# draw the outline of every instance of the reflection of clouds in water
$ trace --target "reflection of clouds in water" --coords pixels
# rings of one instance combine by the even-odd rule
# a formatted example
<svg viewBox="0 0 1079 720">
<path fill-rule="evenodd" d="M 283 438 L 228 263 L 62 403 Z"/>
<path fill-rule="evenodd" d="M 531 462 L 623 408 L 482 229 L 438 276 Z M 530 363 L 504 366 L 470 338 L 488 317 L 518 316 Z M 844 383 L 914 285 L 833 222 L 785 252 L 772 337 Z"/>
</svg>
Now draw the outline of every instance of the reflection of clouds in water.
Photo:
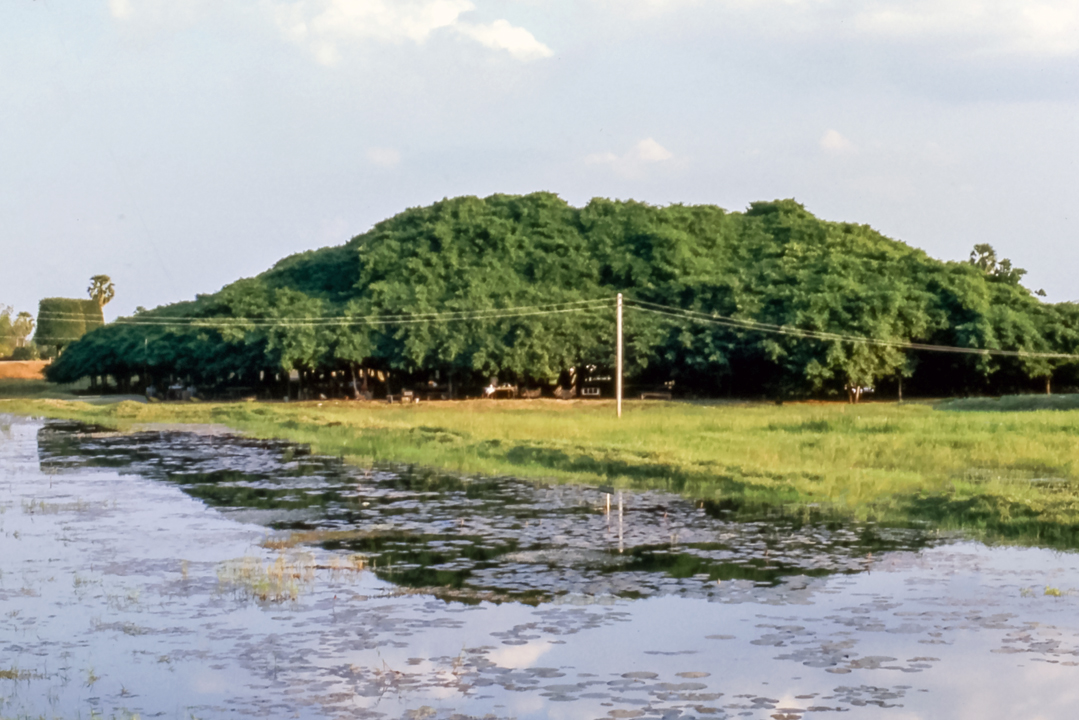
<svg viewBox="0 0 1079 720">
<path fill-rule="evenodd" d="M 1056 720 L 1075 716 L 1079 701 L 1079 686 L 1076 682 L 1076 667 L 1050 662 L 1044 662 L 1045 658 L 1025 656 L 1027 662 L 1019 661 L 1026 667 L 1016 665 L 1014 655 L 1009 660 L 997 657 L 968 667 L 951 669 L 955 684 L 966 689 L 961 700 L 956 703 L 954 698 L 943 699 L 951 705 L 945 714 L 956 720 L 983 720 L 1001 716 L 1000 684 L 1003 674 L 1015 678 L 1007 684 L 1023 688 L 1023 692 L 1014 694 L 1008 702 L 1014 717 L 1026 720 Z"/>
<path fill-rule="evenodd" d="M 509 708 L 510 712 L 505 714 L 511 717 L 528 716 L 547 710 L 545 714 L 549 717 L 554 717 L 549 708 L 544 707 L 548 705 L 546 699 L 537 695 L 522 695 L 518 694 L 509 704 Z M 578 718 L 582 717 L 579 709 L 571 717 Z"/>
<path fill-rule="evenodd" d="M 221 694 L 229 690 L 230 680 L 225 674 L 209 668 L 205 668 L 194 676 L 191 681 L 192 690 L 197 693 L 202 694 Z"/>
<path fill-rule="evenodd" d="M 1049 567 L 1054 587 L 1071 588 L 1079 574 L 1079 558 L 1036 550 L 991 549 L 969 542 L 909 553 L 873 552 L 871 573 L 865 573 L 866 547 L 851 529 L 792 528 L 787 536 L 764 523 L 741 525 L 695 512 L 679 517 L 679 504 L 652 493 L 628 512 L 630 547 L 646 544 L 679 519 L 682 537 L 706 538 L 719 525 L 722 543 L 671 554 L 668 542 L 630 559 L 593 551 L 586 491 L 494 483 L 482 503 L 463 496 L 463 488 L 412 486 L 403 474 L 369 481 L 358 499 L 351 470 L 318 458 L 284 458 L 279 447 L 167 436 L 161 449 L 146 435 L 127 466 L 122 463 L 130 438 L 97 438 L 61 457 L 62 439 L 45 433 L 38 448 L 43 464 L 62 473 L 64 482 L 43 482 L 37 465 L 19 466 L 34 437 L 16 424 L 10 441 L 0 441 L 0 467 L 8 472 L 10 505 L 44 501 L 57 512 L 34 516 L 9 512 L 4 530 L 22 532 L 22 540 L 0 536 L 5 571 L 40 590 L 40 599 L 0 586 L 0 600 L 22 615 L 0 618 L 0 655 L 19 653 L 30 672 L 47 672 L 63 651 L 71 668 L 92 665 L 106 683 L 123 683 L 136 697 L 101 697 L 104 717 L 126 708 L 144 715 L 191 704 L 197 717 L 225 715 L 403 717 L 420 710 L 428 720 L 466 716 L 589 718 L 648 711 L 643 717 L 737 717 L 764 720 L 802 708 L 807 719 L 835 711 L 890 720 L 945 717 L 966 720 L 1067 717 L 1079 702 L 1079 607 L 1079 596 L 1042 596 Z M 243 493 L 269 506 L 328 496 L 328 505 L 298 509 L 346 527 L 392 519 L 394 528 L 457 528 L 456 517 L 467 518 L 466 538 L 429 535 L 418 543 L 451 563 L 476 563 L 467 579 L 580 589 L 534 607 L 514 602 L 468 605 L 395 590 L 369 573 L 348 577 L 328 571 L 296 602 L 260 607 L 220 593 L 213 559 L 260 553 L 261 528 L 234 522 L 226 508 L 240 505 Z M 79 714 L 82 690 L 45 679 L 28 679 L 23 706 L 3 709 L 9 715 Z M 491 539 L 519 538 L 504 580 L 491 569 L 507 558 L 468 555 Z M 116 579 L 109 587 L 141 593 L 135 605 L 96 596 L 89 567 Z M 180 493 L 175 483 L 228 463 L 259 474 L 201 477 L 198 492 Z M 100 451 L 123 472 L 79 467 L 82 450 Z M 117 501 L 90 523 L 71 503 L 76 496 L 85 504 Z M 638 587 L 652 596 L 643 600 L 620 599 L 588 590 Z M 96 612 L 102 619 L 91 633 L 70 625 L 70 618 Z M 311 549 L 327 568 L 349 548 Z M 739 571 L 719 584 L 699 571 L 709 566 Z M 158 459 L 186 477 L 165 483 Z M 31 704 L 57 688 L 56 709 Z M 80 582 L 47 582 L 63 573 L 80 573 Z M 360 502 L 381 498 L 384 515 Z M 777 575 L 767 566 L 790 561 Z M 542 545 L 562 533 L 566 543 Z M 710 559 L 735 565 L 695 565 Z"/>
<path fill-rule="evenodd" d="M 498 666 L 513 669 L 522 669 L 532 667 L 538 659 L 548 653 L 553 648 L 547 640 L 540 642 L 521 645 L 504 646 L 488 654 L 488 658 Z"/>
<path fill-rule="evenodd" d="M 459 699 L 461 694 L 460 688 L 455 685 L 449 684 L 453 682 L 454 678 L 443 673 L 439 678 L 443 684 L 430 686 L 426 689 L 424 694 L 432 699 L 443 700 Z"/>
</svg>

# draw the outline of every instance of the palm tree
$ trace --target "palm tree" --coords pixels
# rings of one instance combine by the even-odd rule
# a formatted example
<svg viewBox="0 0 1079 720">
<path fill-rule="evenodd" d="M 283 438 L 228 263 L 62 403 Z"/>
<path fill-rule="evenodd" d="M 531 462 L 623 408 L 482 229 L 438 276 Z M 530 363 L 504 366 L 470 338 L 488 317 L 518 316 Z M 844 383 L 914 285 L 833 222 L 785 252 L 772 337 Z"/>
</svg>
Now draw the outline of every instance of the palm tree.
<svg viewBox="0 0 1079 720">
<path fill-rule="evenodd" d="M 101 307 L 105 305 L 113 299 L 115 292 L 115 287 L 109 276 L 105 275 L 95 275 L 90 280 L 90 285 L 87 290 L 91 298 Z"/>
</svg>

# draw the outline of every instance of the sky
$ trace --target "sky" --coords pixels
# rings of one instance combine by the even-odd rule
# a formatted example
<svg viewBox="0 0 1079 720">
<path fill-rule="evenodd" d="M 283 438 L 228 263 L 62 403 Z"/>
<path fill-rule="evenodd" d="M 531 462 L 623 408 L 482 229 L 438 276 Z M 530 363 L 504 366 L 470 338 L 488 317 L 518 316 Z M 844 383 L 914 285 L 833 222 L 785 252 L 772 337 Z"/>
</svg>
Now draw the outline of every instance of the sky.
<svg viewBox="0 0 1079 720">
<path fill-rule="evenodd" d="M 291 253 L 341 243 L 402 210 L 454 196 L 551 191 L 578 207 L 594 197 L 634 199 L 659 205 L 707 203 L 738 211 L 759 200 L 794 198 L 824 219 L 863 223 L 942 259 L 965 260 L 974 244 L 988 243 L 1029 273 L 1024 282 L 1055 302 L 1079 299 L 1079 1 L 1066 0 L 221 0 L 6 0 L 0 7 L 0 304 L 34 312 L 41 297 L 84 297 L 91 274 L 109 274 L 118 288 L 108 318 L 214 291 L 233 280 L 257 274 Z"/>
</svg>

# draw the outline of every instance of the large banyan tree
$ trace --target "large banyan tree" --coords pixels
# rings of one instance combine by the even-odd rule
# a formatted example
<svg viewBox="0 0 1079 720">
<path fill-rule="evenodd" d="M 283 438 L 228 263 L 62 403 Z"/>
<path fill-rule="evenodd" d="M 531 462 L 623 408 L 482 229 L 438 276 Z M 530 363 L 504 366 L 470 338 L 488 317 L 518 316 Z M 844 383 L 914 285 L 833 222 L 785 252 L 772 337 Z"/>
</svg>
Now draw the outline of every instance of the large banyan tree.
<svg viewBox="0 0 1079 720">
<path fill-rule="evenodd" d="M 455 378 L 459 387 L 486 382 L 489 377 L 532 384 L 556 383 L 571 368 L 610 366 L 613 357 L 614 316 L 610 301 L 620 292 L 629 300 L 700 312 L 703 322 L 628 307 L 626 317 L 626 372 L 628 380 L 645 385 L 671 381 L 694 394 L 785 397 L 840 392 L 847 385 L 885 385 L 905 379 L 910 391 L 935 394 L 1031 388 L 1054 377 L 1058 385 L 1076 383 L 1075 365 L 1066 360 L 1032 356 L 1007 357 L 914 351 L 895 345 L 906 342 L 1034 353 L 1072 353 L 1079 349 L 1079 308 L 1073 304 L 1045 304 L 1020 283 L 1022 272 L 980 254 L 977 262 L 942 262 L 863 225 L 821 221 L 792 200 L 755 203 L 745 212 L 728 212 L 714 206 L 666 206 L 598 199 L 576 209 L 549 192 L 522 196 L 461 197 L 402 212 L 343 245 L 289 256 L 261 275 L 230 284 L 217 293 L 139 313 L 93 331 L 68 348 L 47 372 L 55 382 L 109 374 L 120 382 L 176 380 L 207 387 L 276 392 L 289 374 L 300 379 L 390 377 L 402 384 Z M 703 316 L 881 340 L 881 344 L 806 338 L 795 332 L 762 332 L 760 328 L 708 322 Z"/>
</svg>

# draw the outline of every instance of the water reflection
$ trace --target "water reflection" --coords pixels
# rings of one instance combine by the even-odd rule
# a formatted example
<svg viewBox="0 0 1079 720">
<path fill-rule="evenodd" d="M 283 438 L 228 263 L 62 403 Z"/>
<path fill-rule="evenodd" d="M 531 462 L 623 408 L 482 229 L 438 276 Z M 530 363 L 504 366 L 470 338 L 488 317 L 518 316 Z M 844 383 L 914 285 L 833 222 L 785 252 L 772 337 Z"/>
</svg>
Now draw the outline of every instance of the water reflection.
<svg viewBox="0 0 1079 720">
<path fill-rule="evenodd" d="M 185 493 L 246 522 L 256 522 L 280 533 L 270 544 L 288 544 L 290 535 L 301 542 L 362 555 L 378 576 L 407 587 L 454 591 L 454 598 L 504 598 L 536 603 L 569 593 L 640 598 L 674 593 L 727 601 L 744 593 L 744 586 L 724 586 L 725 582 L 740 580 L 771 586 L 790 576 L 814 577 L 865 571 L 882 552 L 921 549 L 939 539 L 919 530 L 798 522 L 788 517 L 751 522 L 726 520 L 723 506 L 660 493 L 637 493 L 527 482 L 511 478 L 465 478 L 406 466 L 362 470 L 291 444 L 230 436 L 153 432 L 124 435 L 60 423 L 44 426 L 37 435 L 42 470 L 105 467 L 177 484 Z"/>
<path fill-rule="evenodd" d="M 957 717 L 962 718 L 1066 717 L 1079 700 L 1079 564 L 1076 555 L 944 541 L 917 532 L 779 519 L 737 523 L 724 508 L 656 493 L 625 493 L 607 505 L 606 491 L 497 479 L 471 480 L 396 467 L 364 472 L 286 445 L 210 435 L 155 433 L 124 436 L 73 426 L 12 421 L 0 444 L 0 717 L 138 717 L 463 718 L 736 718 L 810 720 L 840 712 L 859 718 Z"/>
</svg>

